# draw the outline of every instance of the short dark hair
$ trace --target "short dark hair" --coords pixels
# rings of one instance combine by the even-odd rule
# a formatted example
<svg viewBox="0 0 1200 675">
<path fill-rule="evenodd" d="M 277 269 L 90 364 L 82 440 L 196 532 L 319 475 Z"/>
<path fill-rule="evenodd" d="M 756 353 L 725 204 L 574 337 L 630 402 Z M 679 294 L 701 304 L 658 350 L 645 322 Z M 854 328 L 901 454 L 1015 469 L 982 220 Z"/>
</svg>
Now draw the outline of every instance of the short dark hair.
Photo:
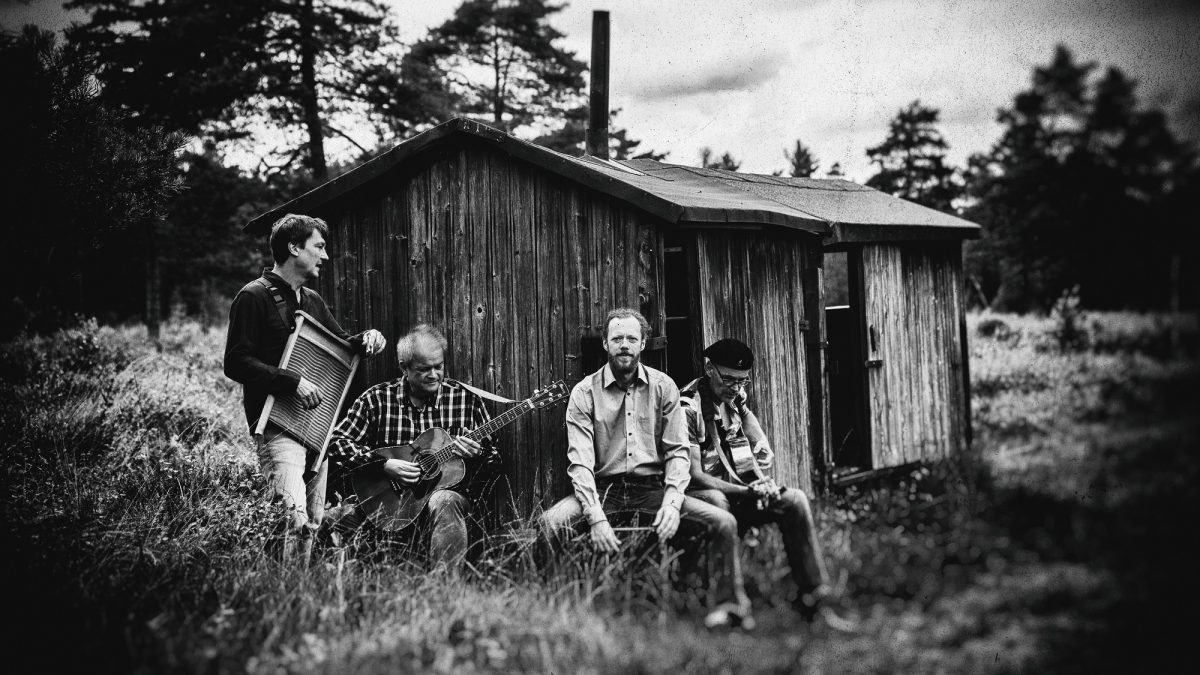
<svg viewBox="0 0 1200 675">
<path fill-rule="evenodd" d="M 275 222 L 272 226 L 270 240 L 272 254 L 276 263 L 281 264 L 289 259 L 290 253 L 288 245 L 294 243 L 302 246 L 311 236 L 314 231 L 319 231 L 323 237 L 328 238 L 329 232 L 328 226 L 324 220 L 309 216 L 294 214 L 287 214 Z"/>
<path fill-rule="evenodd" d="M 638 311 L 631 308 L 626 308 L 622 307 L 613 309 L 607 314 L 604 326 L 604 332 L 603 337 L 606 341 L 611 322 L 617 319 L 636 318 L 640 326 L 643 340 L 649 338 L 651 334 L 651 328 L 647 319 Z"/>
</svg>

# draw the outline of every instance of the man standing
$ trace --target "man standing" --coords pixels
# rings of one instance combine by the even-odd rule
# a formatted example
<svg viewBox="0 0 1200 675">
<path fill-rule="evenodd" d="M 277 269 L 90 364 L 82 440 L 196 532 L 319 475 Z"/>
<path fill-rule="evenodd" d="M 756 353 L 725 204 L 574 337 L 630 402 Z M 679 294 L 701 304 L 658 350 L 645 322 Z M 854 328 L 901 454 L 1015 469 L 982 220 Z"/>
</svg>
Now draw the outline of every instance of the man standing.
<svg viewBox="0 0 1200 675">
<path fill-rule="evenodd" d="M 772 523 L 779 526 L 792 575 L 799 591 L 792 604 L 809 621 L 815 617 L 820 601 L 828 594 L 827 575 L 822 561 L 809 500 L 802 490 L 790 487 L 780 488 L 764 472 L 770 469 L 774 454 L 756 417 L 746 405 L 745 388 L 749 385 L 754 356 L 748 345 L 727 337 L 714 343 L 704 350 L 704 375 L 685 386 L 681 392 L 681 406 L 685 412 L 692 458 L 690 494 L 733 513 L 741 527 L 746 528 Z"/>
<path fill-rule="evenodd" d="M 372 356 L 384 350 L 386 341 L 380 332 L 372 329 L 353 337 L 341 328 L 318 293 L 302 286 L 307 282 L 318 278 L 322 264 L 329 259 L 326 249 L 327 225 L 322 219 L 288 213 L 272 226 L 270 241 L 275 266 L 242 288 L 232 302 L 224 360 L 224 374 L 243 385 L 245 414 L 251 432 L 255 431 L 268 395 L 298 397 L 307 410 L 319 406 L 321 399 L 318 387 L 294 370 L 278 368 L 287 341 L 295 324 L 294 313 L 300 309 L 341 338 L 357 346 L 365 355 Z M 312 467 L 305 446 L 274 424 L 267 424 L 257 449 L 260 465 L 277 498 L 281 499 L 289 512 L 289 533 L 315 530 L 324 516 L 328 461 Z"/>
<path fill-rule="evenodd" d="M 617 552 L 620 542 L 609 520 L 652 519 L 659 540 L 670 540 L 681 527 L 690 533 L 702 533 L 718 570 L 716 604 L 706 619 L 705 625 L 753 627 L 749 601 L 743 589 L 736 524 L 732 514 L 684 494 L 689 481 L 689 448 L 677 388 L 666 374 L 640 364 L 640 356 L 650 332 L 648 321 L 635 309 L 613 309 L 606 318 L 603 345 L 609 355 L 607 364 L 574 386 L 566 414 L 569 473 L 575 493 L 558 502 L 540 516 L 538 525 L 551 541 L 560 541 L 571 532 L 575 523 L 585 516 L 592 545 L 605 553 Z"/>
<path fill-rule="evenodd" d="M 463 436 L 490 421 L 490 417 L 480 397 L 445 376 L 444 361 L 447 342 L 439 330 L 422 323 L 397 341 L 397 356 L 402 373 L 399 378 L 370 387 L 356 400 L 332 433 L 328 454 L 341 461 L 346 470 L 355 469 L 373 458 L 371 451 L 378 447 L 408 445 L 426 430 L 437 427 L 457 437 L 453 452 L 466 461 L 466 479 L 458 488 L 434 490 L 423 510 L 429 526 L 429 550 L 433 561 L 457 569 L 468 549 L 467 519 L 499 474 L 500 458 L 490 436 L 481 443 Z M 417 463 L 389 458 L 382 467 L 385 475 L 402 485 L 416 485 L 422 473 Z M 337 529 L 345 531 L 362 523 L 363 513 L 348 514 Z"/>
</svg>

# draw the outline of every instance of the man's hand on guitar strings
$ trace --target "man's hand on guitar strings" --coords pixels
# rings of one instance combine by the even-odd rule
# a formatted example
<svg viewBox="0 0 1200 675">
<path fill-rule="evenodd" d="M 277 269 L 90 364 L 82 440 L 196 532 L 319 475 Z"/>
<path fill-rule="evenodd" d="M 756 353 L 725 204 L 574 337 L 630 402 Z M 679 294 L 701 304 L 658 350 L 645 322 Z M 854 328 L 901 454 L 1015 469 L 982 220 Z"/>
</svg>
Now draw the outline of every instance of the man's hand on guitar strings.
<svg viewBox="0 0 1200 675">
<path fill-rule="evenodd" d="M 310 410 L 318 407 L 322 399 L 319 388 L 309 380 L 301 376 L 295 395 L 299 398 L 304 408 Z"/>
<path fill-rule="evenodd" d="M 384 462 L 383 469 L 384 473 L 391 478 L 396 480 L 402 484 L 409 485 L 416 483 L 420 478 L 421 472 L 419 465 L 413 462 L 397 459 L 389 459 Z"/>
<path fill-rule="evenodd" d="M 479 456 L 483 451 L 482 445 L 476 441 L 461 435 L 455 439 L 455 454 L 462 458 L 467 459 Z"/>
<path fill-rule="evenodd" d="M 387 342 L 383 335 L 378 330 L 372 329 L 368 329 L 362 336 L 362 343 L 365 351 L 368 356 L 373 356 L 383 351 L 386 347 Z"/>
</svg>

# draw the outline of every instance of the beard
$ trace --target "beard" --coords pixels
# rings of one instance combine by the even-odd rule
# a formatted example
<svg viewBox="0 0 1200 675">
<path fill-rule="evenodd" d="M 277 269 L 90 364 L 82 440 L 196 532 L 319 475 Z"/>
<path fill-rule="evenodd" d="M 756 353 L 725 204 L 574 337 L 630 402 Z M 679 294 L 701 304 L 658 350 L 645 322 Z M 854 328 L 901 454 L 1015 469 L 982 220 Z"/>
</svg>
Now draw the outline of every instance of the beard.
<svg viewBox="0 0 1200 675">
<path fill-rule="evenodd" d="M 622 354 L 610 355 L 608 360 L 610 367 L 614 374 L 627 374 L 635 371 L 640 363 L 640 355 Z M 627 359 L 623 359 L 619 357 L 630 357 Z"/>
</svg>

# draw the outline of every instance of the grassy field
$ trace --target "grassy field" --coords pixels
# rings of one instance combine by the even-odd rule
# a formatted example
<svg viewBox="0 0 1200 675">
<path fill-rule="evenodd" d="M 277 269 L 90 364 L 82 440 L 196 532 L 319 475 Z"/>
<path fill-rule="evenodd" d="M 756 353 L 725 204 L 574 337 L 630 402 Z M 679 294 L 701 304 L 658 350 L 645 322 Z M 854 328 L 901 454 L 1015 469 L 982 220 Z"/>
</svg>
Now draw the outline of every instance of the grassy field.
<svg viewBox="0 0 1200 675">
<path fill-rule="evenodd" d="M 1189 514 L 1200 512 L 1199 331 L 1194 317 L 1093 314 L 1054 318 L 973 314 L 969 319 L 975 448 L 973 455 L 821 501 L 818 524 L 836 587 L 835 607 L 854 626 L 848 633 L 804 625 L 780 600 L 788 590 L 779 539 L 769 535 L 752 551 L 747 573 L 760 627 L 753 633 L 707 633 L 696 598 L 665 583 L 656 558 L 607 562 L 577 551 L 574 562 L 550 573 L 536 569 L 519 537 L 521 523 L 495 537 L 466 580 L 450 580 L 405 561 L 396 545 L 317 553 L 308 566 L 282 565 L 262 552 L 279 519 L 264 494 L 243 427 L 238 389 L 220 374 L 223 335 L 183 321 L 165 326 L 160 351 L 148 344 L 141 329 L 98 327 L 91 322 L 46 338 L 26 338 L 0 346 L 0 434 L 6 466 L 2 479 L 3 570 L 13 628 L 4 632 L 7 672 L 594 672 L 1149 672 L 1179 664 L 1182 639 L 1197 617 L 1197 582 L 1184 548 L 1197 534 Z"/>
</svg>

